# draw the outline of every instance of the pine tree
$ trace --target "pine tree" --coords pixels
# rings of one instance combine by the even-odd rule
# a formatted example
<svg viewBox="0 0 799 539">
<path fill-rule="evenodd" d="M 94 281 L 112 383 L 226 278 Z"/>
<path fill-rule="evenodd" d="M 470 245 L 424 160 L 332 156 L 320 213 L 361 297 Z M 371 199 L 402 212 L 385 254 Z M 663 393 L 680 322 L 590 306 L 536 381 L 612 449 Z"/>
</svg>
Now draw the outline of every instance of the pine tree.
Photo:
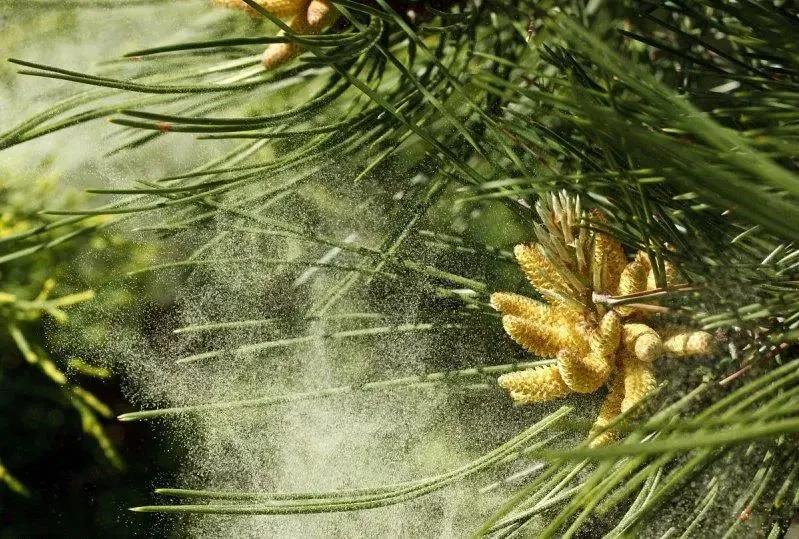
<svg viewBox="0 0 799 539">
<path fill-rule="evenodd" d="M 320 407 L 343 395 L 365 398 L 401 389 L 411 399 L 443 391 L 464 406 L 490 401 L 508 423 L 493 430 L 503 434 L 521 418 L 531 426 L 460 467 L 409 481 L 326 492 L 278 492 L 220 488 L 159 488 L 175 502 L 137 507 L 139 511 L 214 514 L 277 515 L 362 511 L 408 502 L 459 483 L 470 486 L 477 528 L 457 531 L 500 536 L 781 535 L 799 503 L 794 437 L 798 430 L 795 343 L 799 321 L 797 230 L 796 102 L 799 98 L 798 10 L 790 2 L 716 1 L 536 2 L 532 1 L 418 2 L 330 0 L 340 16 L 318 35 L 278 19 L 270 3 L 244 0 L 252 15 L 230 10 L 207 24 L 205 40 L 159 44 L 100 66 L 94 74 L 13 58 L 22 74 L 68 81 L 88 87 L 0 135 L 1 149 L 104 116 L 123 128 L 121 141 L 107 147 L 112 154 L 192 134 L 222 150 L 190 171 L 162 178 L 139 177 L 129 188 L 95 189 L 111 202 L 83 211 L 52 211 L 49 225 L 14 236 L 9 250 L 16 252 L 100 214 L 146 221 L 146 230 L 189 246 L 186 257 L 141 270 L 182 272 L 202 290 L 220 270 L 262 293 L 250 319 L 214 318 L 233 297 L 201 298 L 204 320 L 175 330 L 178 337 L 195 336 L 178 362 L 196 376 L 229 377 L 232 363 L 242 391 L 207 402 L 190 401 L 124 415 L 122 421 L 186 417 L 221 425 L 231 414 L 306 401 Z M 562 357 L 534 356 L 510 344 L 489 298 L 498 290 L 532 296 L 552 304 L 589 298 L 596 312 L 615 311 L 712 334 L 718 350 L 705 359 L 658 362 L 647 394 L 598 423 L 593 437 L 613 432 L 618 441 L 602 445 L 584 441 L 602 399 L 568 397 L 561 408 L 536 404 L 514 412 L 495 377 L 533 367 L 560 376 Z M 619 242 L 622 266 L 639 253 L 648 265 L 641 285 L 624 290 L 584 281 L 599 272 L 579 272 L 581 233 L 595 245 L 604 236 Z M 292 351 L 311 346 L 337 349 L 350 384 L 291 391 Z M 380 373 L 403 371 L 395 356 L 373 357 L 419 338 L 431 349 L 416 372 L 389 379 Z M 535 290 L 525 283 L 510 248 L 532 241 L 542 246 L 542 259 L 533 266 Z M 263 67 L 262 52 L 277 44 L 290 45 L 299 58 Z M 472 478 L 508 476 L 525 461 L 532 469 L 480 491 Z M 561 219 L 565 199 L 581 202 L 575 220 Z M 267 379 L 271 392 L 257 391 Z M 494 514 L 481 514 L 490 501 Z"/>
</svg>

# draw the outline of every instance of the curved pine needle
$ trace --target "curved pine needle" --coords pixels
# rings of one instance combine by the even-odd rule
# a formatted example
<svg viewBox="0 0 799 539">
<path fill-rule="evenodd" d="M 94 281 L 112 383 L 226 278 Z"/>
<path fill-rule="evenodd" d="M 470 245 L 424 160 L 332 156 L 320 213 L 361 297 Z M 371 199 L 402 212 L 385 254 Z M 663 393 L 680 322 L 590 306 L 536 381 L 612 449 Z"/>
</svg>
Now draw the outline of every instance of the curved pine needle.
<svg viewBox="0 0 799 539">
<path fill-rule="evenodd" d="M 547 359 L 543 361 L 524 362 L 498 365 L 471 367 L 471 368 L 417 375 L 387 380 L 376 381 L 298 393 L 241 400 L 166 408 L 125 413 L 117 417 L 121 421 L 135 421 L 177 415 L 229 409 L 268 406 L 342 395 L 364 391 L 383 390 L 406 386 L 421 387 L 431 384 L 452 384 L 465 379 L 502 374 L 516 368 L 527 368 L 553 363 Z"/>
<path fill-rule="evenodd" d="M 143 506 L 132 508 L 133 511 L 144 512 L 224 514 L 303 514 L 325 512 L 351 511 L 369 509 L 402 503 L 439 490 L 457 481 L 496 465 L 510 455 L 529 444 L 535 437 L 558 422 L 572 410 L 565 405 L 496 449 L 463 466 L 437 476 L 376 489 L 354 490 L 348 491 L 345 497 L 336 492 L 328 493 L 301 493 L 298 500 L 281 497 L 277 500 L 271 492 L 264 495 L 273 503 L 265 504 L 228 504 Z M 194 495 L 199 495 L 201 491 L 194 491 Z"/>
</svg>

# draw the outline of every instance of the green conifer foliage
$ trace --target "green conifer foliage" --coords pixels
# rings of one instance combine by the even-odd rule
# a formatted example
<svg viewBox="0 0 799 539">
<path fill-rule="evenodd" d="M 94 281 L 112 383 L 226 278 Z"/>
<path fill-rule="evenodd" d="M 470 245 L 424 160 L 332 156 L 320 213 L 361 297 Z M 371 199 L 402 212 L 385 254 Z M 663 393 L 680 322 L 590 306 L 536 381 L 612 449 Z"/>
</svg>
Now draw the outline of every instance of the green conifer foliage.
<svg viewBox="0 0 799 539">
<path fill-rule="evenodd" d="M 0 134 L 0 148 L 7 149 L 75 125 L 88 124 L 111 155 L 190 139 L 196 167 L 163 177 L 136 176 L 128 186 L 93 189 L 108 200 L 89 209 L 50 209 L 48 225 L 14 237 L 44 248 L 107 215 L 108 226 L 137 221 L 139 228 L 179 245 L 186 255 L 138 270 L 179 276 L 185 316 L 175 328 L 166 405 L 122 415 L 122 421 L 163 420 L 196 428 L 197 458 L 183 485 L 157 489 L 158 501 L 135 510 L 196 515 L 193 530 L 298 533 L 310 525 L 321 533 L 442 533 L 498 536 L 780 536 L 799 504 L 795 435 L 799 431 L 796 341 L 799 324 L 796 102 L 799 98 L 798 12 L 791 2 L 742 0 L 586 2 L 504 1 L 411 2 L 331 0 L 341 18 L 320 35 L 299 35 L 256 1 L 244 0 L 253 15 L 192 2 L 203 21 L 187 40 L 166 38 L 91 68 L 51 65 L 40 59 L 11 59 L 22 75 L 67 81 L 77 92 Z M 653 287 L 641 293 L 594 298 L 610 307 L 641 304 L 668 322 L 713 332 L 722 349 L 711 358 L 657 366 L 658 388 L 607 426 L 622 433 L 620 442 L 596 448 L 583 442 L 600 401 L 586 398 L 513 410 L 495 377 L 521 368 L 552 365 L 555 358 L 533 356 L 509 343 L 488 297 L 499 289 L 533 295 L 510 254 L 514 244 L 536 240 L 542 219 L 535 202 L 563 190 L 606 217 L 582 225 L 617 237 L 629 257 L 641 250 L 652 263 Z M 350 449 L 356 452 L 309 465 L 300 455 L 324 455 L 324 439 L 359 431 L 355 419 L 382 428 Z M 259 56 L 267 44 L 294 42 L 306 51 L 294 61 L 265 70 Z M 424 459 L 397 452 L 400 422 L 380 417 L 396 408 L 412 441 L 426 440 Z M 670 287 L 665 277 L 672 266 L 686 286 Z M 217 515 L 248 515 L 250 524 L 221 520 Z M 374 419 L 358 416 L 358 401 L 374 410 Z M 10 258 L 26 252 L 7 242 Z M 153 2 L 152 11 L 178 9 Z M 89 121 L 108 117 L 114 126 Z"/>
</svg>

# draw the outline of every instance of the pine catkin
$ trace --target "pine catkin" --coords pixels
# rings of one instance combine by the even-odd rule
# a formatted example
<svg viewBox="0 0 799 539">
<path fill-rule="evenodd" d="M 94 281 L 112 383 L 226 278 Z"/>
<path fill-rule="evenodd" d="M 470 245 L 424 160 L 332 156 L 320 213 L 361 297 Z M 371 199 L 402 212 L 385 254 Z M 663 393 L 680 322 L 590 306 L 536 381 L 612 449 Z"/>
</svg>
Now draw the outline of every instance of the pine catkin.
<svg viewBox="0 0 799 539">
<path fill-rule="evenodd" d="M 596 420 L 589 435 L 592 436 L 597 432 L 612 422 L 621 412 L 622 403 L 624 396 L 624 381 L 622 376 L 617 374 L 611 383 L 610 389 L 601 407 Z M 607 430 L 594 438 L 589 444 L 590 447 L 599 447 L 607 445 L 617 440 L 618 436 L 614 430 Z"/>
<path fill-rule="evenodd" d="M 714 338 L 710 333 L 702 331 L 693 331 L 680 333 L 669 338 L 663 343 L 664 350 L 667 354 L 678 357 L 684 357 L 708 355 L 714 351 Z"/>
<path fill-rule="evenodd" d="M 520 404 L 526 404 L 544 402 L 567 396 L 571 391 L 562 378 L 557 365 L 551 365 L 504 374 L 497 379 L 500 387 L 507 390 L 515 403 Z"/>
<path fill-rule="evenodd" d="M 624 396 L 621 406 L 621 412 L 625 412 L 641 400 L 646 394 L 655 389 L 656 385 L 656 381 L 652 369 L 651 363 L 639 360 L 628 355 L 622 360 L 622 373 L 624 384 Z"/>
</svg>

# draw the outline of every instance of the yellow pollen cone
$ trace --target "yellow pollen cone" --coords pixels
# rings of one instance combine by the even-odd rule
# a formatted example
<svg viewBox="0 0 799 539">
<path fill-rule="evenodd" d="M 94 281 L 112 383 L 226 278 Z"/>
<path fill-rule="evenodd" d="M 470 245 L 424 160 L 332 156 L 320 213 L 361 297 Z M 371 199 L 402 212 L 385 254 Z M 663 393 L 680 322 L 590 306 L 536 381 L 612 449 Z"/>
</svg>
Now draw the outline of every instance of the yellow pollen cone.
<svg viewBox="0 0 799 539">
<path fill-rule="evenodd" d="M 679 283 L 679 277 L 676 268 L 671 262 L 665 261 L 666 286 L 670 287 Z M 651 290 L 657 288 L 654 271 L 650 269 L 647 279 L 646 289 Z"/>
<path fill-rule="evenodd" d="M 598 232 L 595 234 L 592 255 L 592 270 L 594 273 L 599 272 L 600 278 L 600 289 L 594 291 L 601 293 L 612 294 L 617 291 L 621 274 L 627 262 L 624 251 L 620 243 L 612 236 L 608 234 Z M 606 222 L 606 220 L 601 213 L 594 211 L 591 216 L 597 221 Z"/>
<path fill-rule="evenodd" d="M 563 347 L 562 343 L 570 337 L 566 334 L 561 334 L 569 329 L 564 327 L 556 327 L 546 323 L 542 323 L 511 315 L 505 315 L 503 319 L 503 326 L 506 332 L 511 338 L 528 351 L 538 356 L 546 358 L 554 358 Z"/>
<path fill-rule="evenodd" d="M 268 46 L 262 55 L 261 60 L 262 65 L 268 69 L 273 69 L 287 62 L 300 54 L 303 50 L 303 46 L 295 42 L 288 42 L 286 43 L 275 43 Z M 292 30 L 301 35 L 313 33 L 311 28 L 308 24 L 306 14 L 301 12 L 293 19 L 289 25 Z"/>
<path fill-rule="evenodd" d="M 543 298 L 540 302 L 520 295 L 501 292 L 491 295 L 491 305 L 503 314 L 503 325 L 507 334 L 528 351 L 541 357 L 557 358 L 555 365 L 503 375 L 498 381 L 518 405 L 547 401 L 575 393 L 592 393 L 610 380 L 611 387 L 591 432 L 592 436 L 623 413 L 631 409 L 648 393 L 657 388 L 652 363 L 664 355 L 685 356 L 708 354 L 714 349 L 714 338 L 707 332 L 670 329 L 654 314 L 657 310 L 631 304 L 647 302 L 638 296 L 655 286 L 651 260 L 646 252 L 640 250 L 628 264 L 623 247 L 612 235 L 584 227 L 587 213 L 580 209 L 579 198 L 570 203 L 566 194 L 553 198 L 550 206 L 540 202 L 536 207 L 543 223 L 533 230 L 539 243 L 516 245 L 514 254 L 526 277 Z M 616 440 L 617 432 L 604 432 L 589 443 L 593 448 Z M 677 268 L 666 261 L 664 267 L 667 286 L 678 283 Z M 629 296 L 627 305 L 607 301 L 607 296 Z M 600 226 L 606 222 L 602 214 L 594 209 L 591 219 Z"/>
<path fill-rule="evenodd" d="M 550 307 L 546 304 L 518 294 L 500 292 L 491 294 L 490 303 L 493 308 L 507 315 L 511 315 L 548 323 L 552 320 L 553 314 Z"/>
<path fill-rule="evenodd" d="M 627 295 L 645 290 L 648 274 L 651 268 L 646 252 L 639 251 L 633 261 L 626 265 L 620 276 L 618 291 L 619 295 Z"/>
<path fill-rule="evenodd" d="M 597 390 L 607 379 L 613 366 L 603 358 L 590 354 L 584 357 L 577 356 L 570 350 L 563 349 L 558 355 L 558 367 L 562 378 L 568 388 L 579 393 L 591 393 Z"/>
<path fill-rule="evenodd" d="M 279 18 L 284 19 L 292 17 L 305 10 L 309 0 L 256 0 L 256 3 L 273 15 Z M 245 9 L 249 11 L 255 11 L 241 0 L 214 0 L 215 3 L 222 6 Z"/>
<path fill-rule="evenodd" d="M 664 350 L 667 354 L 679 357 L 706 355 L 712 354 L 715 344 L 713 336 L 709 333 L 702 331 L 690 331 L 675 335 L 667 339 L 663 344 Z"/>
<path fill-rule="evenodd" d="M 620 340 L 622 324 L 619 315 L 613 311 L 609 311 L 603 317 L 596 331 L 592 332 L 590 343 L 591 349 L 596 354 L 609 360 L 613 357 L 620 344 Z"/>
<path fill-rule="evenodd" d="M 622 413 L 626 411 L 642 399 L 646 394 L 655 389 L 656 385 L 656 381 L 652 369 L 651 363 L 639 360 L 629 355 L 625 355 L 622 360 L 622 374 L 624 382 L 624 397 L 622 401 L 621 408 Z"/>
<path fill-rule="evenodd" d="M 258 4 L 271 14 L 281 19 L 291 19 L 289 26 L 297 35 L 312 35 L 320 33 L 324 28 L 335 22 L 339 14 L 328 0 L 256 0 Z M 261 57 L 261 64 L 268 69 L 273 69 L 289 61 L 301 53 L 305 47 L 295 42 L 275 43 L 268 46 Z M 243 7 L 254 14 L 254 10 L 239 0 L 214 0 L 217 4 L 227 7 Z M 284 35 L 281 31 L 280 35 Z"/>
<path fill-rule="evenodd" d="M 662 355 L 663 351 L 663 345 L 660 337 L 655 330 L 644 324 L 632 323 L 622 325 L 622 335 L 621 339 L 625 350 L 639 360 L 650 363 Z"/>
<path fill-rule="evenodd" d="M 337 13 L 334 7 L 326 0 L 311 0 L 308 6 L 306 18 L 308 25 L 311 29 L 317 29 L 315 33 L 318 33 L 319 29 L 323 28 L 332 23 L 337 16 Z"/>
<path fill-rule="evenodd" d="M 536 244 L 521 244 L 514 247 L 514 254 L 521 268 L 532 285 L 541 293 L 548 291 L 562 294 L 569 291 L 569 287 L 564 278 L 560 274 L 557 269 L 541 251 Z"/>
<path fill-rule="evenodd" d="M 515 403 L 520 404 L 526 404 L 544 402 L 564 397 L 572 392 L 563 380 L 556 365 L 552 365 L 504 374 L 498 380 L 500 387 L 507 390 Z"/>
<path fill-rule="evenodd" d="M 624 385 L 622 375 L 616 375 L 611 384 L 610 390 L 601 407 L 597 418 L 591 430 L 589 436 L 591 436 L 609 424 L 621 413 L 622 401 L 624 397 Z M 589 442 L 589 447 L 600 447 L 616 441 L 618 437 L 616 433 L 612 430 L 607 430 Z"/>
</svg>

